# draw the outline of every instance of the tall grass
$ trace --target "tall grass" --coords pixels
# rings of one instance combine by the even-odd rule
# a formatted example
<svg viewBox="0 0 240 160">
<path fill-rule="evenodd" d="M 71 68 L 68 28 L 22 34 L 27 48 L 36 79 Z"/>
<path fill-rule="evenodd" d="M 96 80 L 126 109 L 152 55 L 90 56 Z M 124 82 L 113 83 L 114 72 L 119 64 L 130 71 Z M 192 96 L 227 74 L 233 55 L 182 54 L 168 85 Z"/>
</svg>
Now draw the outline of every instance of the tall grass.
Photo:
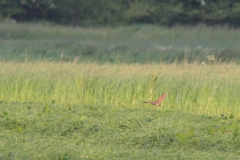
<svg viewBox="0 0 240 160">
<path fill-rule="evenodd" d="M 96 64 L 84 64 L 43 62 L 33 63 L 29 62 L 23 63 L 19 63 L 1 62 L 0 78 L 0 97 L 1 101 L 12 102 L 34 102 L 49 103 L 53 102 L 60 103 L 66 103 L 89 104 L 93 105 L 102 104 L 111 104 L 117 106 L 142 107 L 153 107 L 142 103 L 142 101 L 157 99 L 163 92 L 167 92 L 168 95 L 159 109 L 168 110 L 181 110 L 179 111 L 201 114 L 217 115 L 234 113 L 235 116 L 240 116 L 240 102 L 238 98 L 240 92 L 239 88 L 240 84 L 239 80 L 240 70 L 236 64 L 219 64 L 209 65 L 187 64 L 183 65 L 175 64 L 145 64 L 147 65 L 135 64 L 130 65 L 122 64 L 106 64 L 102 65 Z"/>
</svg>

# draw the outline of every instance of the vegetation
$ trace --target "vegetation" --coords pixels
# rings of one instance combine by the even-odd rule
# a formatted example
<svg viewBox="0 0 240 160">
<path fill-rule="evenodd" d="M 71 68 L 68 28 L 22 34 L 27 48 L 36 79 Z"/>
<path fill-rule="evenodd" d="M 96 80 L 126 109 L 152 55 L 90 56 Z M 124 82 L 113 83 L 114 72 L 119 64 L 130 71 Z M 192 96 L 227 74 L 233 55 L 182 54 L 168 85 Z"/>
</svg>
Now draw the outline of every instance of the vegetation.
<svg viewBox="0 0 240 160">
<path fill-rule="evenodd" d="M 238 53 L 239 49 L 239 29 L 219 28 L 213 28 L 202 26 L 185 28 L 181 27 L 168 28 L 136 25 L 127 27 L 90 29 L 84 28 L 69 28 L 56 25 L 22 24 L 0 24 L 0 31 L 0 138 L 0 159 L 239 159 L 239 133 L 240 103 L 239 98 L 240 74 Z M 159 108 L 142 102 L 156 99 L 166 91 L 167 95 Z"/>
<path fill-rule="evenodd" d="M 171 63 L 176 62 L 181 63 L 186 60 L 188 63 L 199 62 L 197 63 L 212 61 L 214 58 L 214 62 L 234 62 L 239 63 L 240 61 L 239 51 L 240 53 L 239 39 L 240 35 L 239 29 L 231 29 L 227 27 L 208 27 L 204 26 L 190 27 L 179 27 L 169 28 L 146 25 L 135 25 L 126 27 L 108 28 L 73 28 L 47 24 L 0 24 L 0 58 L 4 61 L 19 61 L 23 62 L 27 60 L 40 61 L 38 60 L 63 61 L 72 62 L 75 58 L 80 62 L 97 62 L 102 64 L 107 62 L 114 63 L 144 63 Z"/>
<path fill-rule="evenodd" d="M 133 108 L 129 107 L 119 107 L 112 105 L 104 105 L 100 104 L 94 105 L 87 105 L 77 104 L 67 105 L 51 104 L 47 105 L 36 103 L 0 103 L 0 135 L 1 139 L 0 148 L 0 157 L 3 159 L 239 159 L 239 120 L 234 118 L 225 120 L 219 116 L 217 117 L 212 116 L 187 114 L 182 111 L 161 111 L 146 107 Z"/>
<path fill-rule="evenodd" d="M 20 21 L 48 21 L 75 26 L 79 25 L 84 26 L 107 25 L 116 25 L 137 24 L 142 23 L 163 25 L 168 26 L 172 26 L 180 24 L 183 25 L 194 25 L 202 23 L 210 25 L 222 25 L 239 26 L 240 1 L 231 0 L 189 0 L 172 0 L 170 1 L 164 0 L 106 0 L 102 1 L 96 0 L 33 0 L 2 0 L 0 3 L 0 19 L 11 18 Z"/>
<path fill-rule="evenodd" d="M 117 65 L 107 64 L 103 65 L 93 64 L 57 63 L 44 62 L 33 63 L 7 63 L 1 62 L 0 96 L 2 101 L 11 102 L 31 102 L 48 103 L 52 102 L 70 104 L 88 104 L 95 105 L 99 104 L 106 105 L 123 106 L 136 107 L 143 106 L 142 100 L 154 100 L 164 92 L 168 92 L 168 97 L 164 102 L 163 109 L 174 110 L 180 110 L 197 114 L 218 115 L 235 113 L 234 115 L 238 117 L 240 102 L 236 100 L 240 92 L 238 88 L 240 71 L 236 65 L 203 65 L 193 64 L 179 65 L 175 64 L 169 65 L 164 64 L 160 65 L 156 64 L 142 65 L 135 64 L 131 65 L 115 64 Z"/>
</svg>

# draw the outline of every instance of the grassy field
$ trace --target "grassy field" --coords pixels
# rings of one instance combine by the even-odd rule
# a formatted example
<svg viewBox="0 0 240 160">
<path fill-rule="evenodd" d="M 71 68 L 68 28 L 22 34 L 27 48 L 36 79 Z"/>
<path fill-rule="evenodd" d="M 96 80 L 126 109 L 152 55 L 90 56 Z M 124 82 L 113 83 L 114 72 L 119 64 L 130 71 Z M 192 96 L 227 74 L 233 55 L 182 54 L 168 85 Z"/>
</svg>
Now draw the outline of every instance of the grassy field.
<svg viewBox="0 0 240 160">
<path fill-rule="evenodd" d="M 184 113 L 181 111 L 161 111 L 146 107 L 135 108 L 127 107 L 117 107 L 113 105 L 84 105 L 74 104 L 70 106 L 57 104 L 46 105 L 35 103 L 0 103 L 1 113 L 0 118 L 1 122 L 0 135 L 1 140 L 0 147 L 0 155 L 1 159 L 231 159 L 239 159 L 239 143 L 240 139 L 239 134 L 239 125 L 240 121 L 234 118 L 226 120 L 215 116 L 199 115 Z"/>
<path fill-rule="evenodd" d="M 154 100 L 164 92 L 168 92 L 168 96 L 164 102 L 163 109 L 174 110 L 181 110 L 192 113 L 201 114 L 219 115 L 223 113 L 234 113 L 237 117 L 240 112 L 239 108 L 240 104 L 238 97 L 240 93 L 239 88 L 240 70 L 236 64 L 219 64 L 209 65 L 187 64 L 147 64 L 149 65 L 133 64 L 129 65 L 123 64 L 106 64 L 102 65 L 96 64 L 86 64 L 43 62 L 30 62 L 26 63 L 6 62 L 0 62 L 1 69 L 0 76 L 0 99 L 5 102 L 32 102 L 49 103 L 53 101 L 57 103 L 99 104 L 108 105 L 136 107 L 143 106 L 142 101 L 147 100 Z"/>
<path fill-rule="evenodd" d="M 28 62 L 24 63 L 8 62 L 1 62 L 0 83 L 0 136 L 1 140 L 0 149 L 0 158 L 6 159 L 128 159 L 239 159 L 239 125 L 240 119 L 239 102 L 239 75 L 240 70 L 236 64 L 218 64 L 210 65 L 188 64 L 133 64 L 129 65 L 123 64 L 107 64 L 101 65 L 92 63 L 88 64 L 42 62 Z M 164 92 L 168 94 L 161 107 L 154 107 L 149 104 L 142 104 L 143 100 L 154 100 Z"/>
<path fill-rule="evenodd" d="M 17 61 L 23 62 L 28 60 L 32 60 L 71 61 L 77 58 L 79 62 L 93 62 L 104 63 L 108 62 L 113 63 L 117 62 L 128 63 L 162 63 L 160 62 L 171 63 L 177 61 L 180 63 L 185 60 L 189 62 L 198 62 L 207 61 L 209 56 L 214 56 L 217 61 L 230 62 L 228 61 L 240 62 L 240 39 L 239 29 L 233 29 L 226 27 L 208 27 L 204 26 L 190 27 L 180 27 L 168 28 L 146 25 L 135 25 L 126 27 L 108 28 L 73 28 L 47 24 L 0 24 L 0 59 L 7 61 Z"/>
<path fill-rule="evenodd" d="M 114 28 L 70 28 L 52 25 L 22 24 L 0 24 L 0 144 L 0 159 L 239 159 L 240 124 L 240 89 L 240 69 L 238 63 L 239 41 L 240 33 L 238 29 L 220 28 L 212 28 L 201 26 L 194 28 L 175 27 L 170 29 L 145 25 Z M 149 104 L 144 104 L 143 101 L 154 100 L 161 96 L 164 92 L 168 94 L 161 107 L 155 107 Z M 228 63 L 219 63 L 219 59 Z"/>
</svg>

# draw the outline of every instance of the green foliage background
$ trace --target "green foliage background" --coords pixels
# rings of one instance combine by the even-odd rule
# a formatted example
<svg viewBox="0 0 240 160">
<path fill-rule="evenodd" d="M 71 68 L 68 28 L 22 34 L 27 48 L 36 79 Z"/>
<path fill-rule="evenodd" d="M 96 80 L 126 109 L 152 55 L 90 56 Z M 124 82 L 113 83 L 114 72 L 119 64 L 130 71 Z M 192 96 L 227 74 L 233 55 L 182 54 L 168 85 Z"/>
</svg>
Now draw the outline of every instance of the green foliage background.
<svg viewBox="0 0 240 160">
<path fill-rule="evenodd" d="M 81 26 L 104 25 L 124 25 L 140 23 L 155 24 L 170 26 L 179 24 L 184 25 L 193 25 L 201 23 L 212 25 L 221 25 L 240 26 L 240 17 L 238 16 L 240 13 L 240 0 L 183 0 L 116 0 L 40 0 L 2 0 L 0 3 L 0 20 L 4 20 L 6 18 L 11 18 L 20 21 L 48 21 L 74 26 L 81 25 Z"/>
</svg>

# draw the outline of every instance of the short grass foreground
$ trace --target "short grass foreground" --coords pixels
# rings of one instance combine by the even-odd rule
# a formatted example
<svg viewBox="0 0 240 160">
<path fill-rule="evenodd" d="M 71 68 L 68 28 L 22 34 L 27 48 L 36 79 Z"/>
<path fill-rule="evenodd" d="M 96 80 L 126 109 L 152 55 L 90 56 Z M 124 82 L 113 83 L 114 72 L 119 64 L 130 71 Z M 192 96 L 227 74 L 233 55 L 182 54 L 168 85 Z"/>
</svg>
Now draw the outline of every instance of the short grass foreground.
<svg viewBox="0 0 240 160">
<path fill-rule="evenodd" d="M 135 108 L 104 105 L 54 104 L 20 103 L 1 103 L 0 106 L 0 159 L 189 159 L 240 159 L 240 153 L 239 149 L 240 139 L 240 119 L 229 117 L 198 115 L 188 114 L 181 111 L 161 111 L 147 107 Z"/>
</svg>

